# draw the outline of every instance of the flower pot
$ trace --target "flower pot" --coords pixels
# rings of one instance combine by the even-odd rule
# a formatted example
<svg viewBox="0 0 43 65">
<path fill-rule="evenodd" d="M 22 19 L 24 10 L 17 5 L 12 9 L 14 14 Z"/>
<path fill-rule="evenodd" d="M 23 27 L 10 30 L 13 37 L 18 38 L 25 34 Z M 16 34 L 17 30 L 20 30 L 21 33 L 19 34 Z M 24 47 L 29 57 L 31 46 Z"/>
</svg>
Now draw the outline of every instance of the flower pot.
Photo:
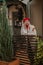
<svg viewBox="0 0 43 65">
<path fill-rule="evenodd" d="M 0 65 L 20 65 L 19 60 L 19 59 L 15 60 L 14 60 L 10 62 L 0 61 Z"/>
<path fill-rule="evenodd" d="M 12 61 L 7 64 L 9 65 L 20 65 L 19 59 Z"/>
<path fill-rule="evenodd" d="M 2 61 L 0 61 L 0 65 L 8 65 L 8 62 Z"/>
</svg>

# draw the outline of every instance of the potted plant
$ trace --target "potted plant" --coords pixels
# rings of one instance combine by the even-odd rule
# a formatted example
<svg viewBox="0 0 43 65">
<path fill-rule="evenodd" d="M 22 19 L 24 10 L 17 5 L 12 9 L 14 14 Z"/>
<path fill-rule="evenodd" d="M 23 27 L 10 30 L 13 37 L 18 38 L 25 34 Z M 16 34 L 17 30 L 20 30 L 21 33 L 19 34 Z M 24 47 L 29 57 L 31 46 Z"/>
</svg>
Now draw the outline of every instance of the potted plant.
<svg viewBox="0 0 43 65">
<path fill-rule="evenodd" d="M 12 39 L 11 30 L 8 23 L 9 21 L 8 22 L 8 17 L 6 15 L 6 4 L 5 0 L 3 0 L 3 4 L 4 5 L 0 6 L 0 65 L 8 65 L 6 64 L 13 65 L 18 65 L 19 63 L 18 64 L 19 60 L 13 60 L 15 59 L 14 56 L 13 48 Z"/>
<path fill-rule="evenodd" d="M 38 37 L 37 40 L 38 41 L 37 46 L 37 51 L 35 57 L 35 61 L 34 65 L 43 65 L 43 40 Z"/>
</svg>

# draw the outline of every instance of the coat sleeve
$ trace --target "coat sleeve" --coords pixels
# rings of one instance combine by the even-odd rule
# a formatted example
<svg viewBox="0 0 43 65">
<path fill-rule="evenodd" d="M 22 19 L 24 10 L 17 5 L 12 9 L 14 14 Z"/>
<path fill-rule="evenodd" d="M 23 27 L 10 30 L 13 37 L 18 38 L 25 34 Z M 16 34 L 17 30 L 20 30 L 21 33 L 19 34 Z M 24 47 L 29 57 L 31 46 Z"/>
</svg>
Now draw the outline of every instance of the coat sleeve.
<svg viewBox="0 0 43 65">
<path fill-rule="evenodd" d="M 33 35 L 36 35 L 37 37 L 37 32 L 35 27 L 34 25 L 32 29 Z"/>
</svg>

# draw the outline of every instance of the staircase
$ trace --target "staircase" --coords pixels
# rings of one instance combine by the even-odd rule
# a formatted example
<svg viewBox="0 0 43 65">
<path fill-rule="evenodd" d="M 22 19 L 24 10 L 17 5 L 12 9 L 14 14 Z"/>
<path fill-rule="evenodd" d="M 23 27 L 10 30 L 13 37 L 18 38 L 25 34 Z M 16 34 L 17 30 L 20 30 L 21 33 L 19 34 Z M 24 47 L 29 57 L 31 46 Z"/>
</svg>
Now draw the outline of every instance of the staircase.
<svg viewBox="0 0 43 65">
<path fill-rule="evenodd" d="M 29 64 L 33 65 L 34 61 L 34 56 L 37 50 L 37 44 L 36 37 L 34 36 L 24 36 L 18 35 L 20 36 L 14 36 L 14 45 L 15 47 L 13 48 L 17 48 L 15 50 L 16 58 L 19 58 L 20 62 L 21 65 L 31 65 Z"/>
</svg>

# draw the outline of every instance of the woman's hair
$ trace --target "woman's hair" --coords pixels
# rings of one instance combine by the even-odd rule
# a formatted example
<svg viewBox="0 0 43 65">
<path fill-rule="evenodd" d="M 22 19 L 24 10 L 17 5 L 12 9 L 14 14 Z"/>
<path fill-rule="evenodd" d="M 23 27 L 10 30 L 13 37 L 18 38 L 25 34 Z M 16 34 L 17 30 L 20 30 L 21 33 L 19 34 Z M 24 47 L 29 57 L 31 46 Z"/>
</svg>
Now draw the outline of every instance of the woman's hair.
<svg viewBox="0 0 43 65">
<path fill-rule="evenodd" d="M 24 23 L 26 20 L 30 21 L 30 18 L 24 18 L 23 21 Z"/>
</svg>

